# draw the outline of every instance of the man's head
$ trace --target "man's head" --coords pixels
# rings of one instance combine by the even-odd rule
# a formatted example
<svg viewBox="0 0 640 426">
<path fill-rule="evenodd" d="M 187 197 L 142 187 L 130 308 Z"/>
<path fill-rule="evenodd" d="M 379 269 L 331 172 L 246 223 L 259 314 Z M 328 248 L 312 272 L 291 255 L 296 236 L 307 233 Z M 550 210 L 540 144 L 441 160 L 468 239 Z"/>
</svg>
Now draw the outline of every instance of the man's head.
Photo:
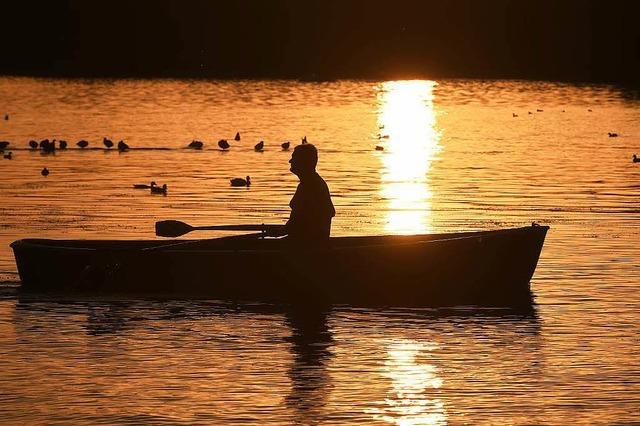
<svg viewBox="0 0 640 426">
<path fill-rule="evenodd" d="M 299 177 L 310 173 L 314 172 L 317 164 L 318 158 L 317 150 L 313 144 L 303 144 L 295 147 L 295 148 L 289 161 L 291 165 L 290 170 Z"/>
</svg>

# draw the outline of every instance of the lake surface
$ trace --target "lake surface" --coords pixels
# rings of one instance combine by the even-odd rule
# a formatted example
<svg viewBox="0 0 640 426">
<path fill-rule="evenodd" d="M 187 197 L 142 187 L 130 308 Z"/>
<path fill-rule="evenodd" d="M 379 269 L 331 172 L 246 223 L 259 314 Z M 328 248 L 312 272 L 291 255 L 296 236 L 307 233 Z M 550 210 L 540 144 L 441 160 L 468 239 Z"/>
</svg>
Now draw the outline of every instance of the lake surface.
<svg viewBox="0 0 640 426">
<path fill-rule="evenodd" d="M 264 424 L 637 424 L 640 420 L 640 164 L 631 163 L 632 153 L 640 154 L 640 100 L 636 93 L 609 86 L 582 86 L 541 82 L 464 80 L 363 82 L 116 80 L 80 81 L 0 78 L 0 113 L 10 119 L 0 121 L 0 140 L 11 141 L 12 160 L 0 160 L 0 409 L 3 423 Z M 303 135 L 320 149 L 319 170 L 331 188 L 337 212 L 332 235 L 384 234 L 476 230 L 528 225 L 533 221 L 551 226 L 532 285 L 536 305 L 530 313 L 469 307 L 450 309 L 366 309 L 339 305 L 310 319 L 277 306 L 228 304 L 222 301 L 81 300 L 72 302 L 19 298 L 15 288 L 19 281 L 9 243 L 24 237 L 153 239 L 155 220 L 179 219 L 195 225 L 284 222 L 288 215 L 288 203 L 298 181 L 288 171 L 289 152 L 281 151 L 280 142 L 299 143 Z M 28 140 L 66 139 L 73 149 L 49 154 L 28 150 Z M 75 141 L 86 138 L 92 148 L 101 148 L 103 138 L 124 139 L 133 149 L 127 152 L 76 148 Z M 132 183 L 167 183 L 167 197 L 133 189 Z M 251 188 L 230 188 L 228 178 L 251 175 Z M 206 142 L 202 152 L 184 148 L 194 138 Z M 233 147 L 221 153 L 216 142 L 225 137 Z M 253 145 L 264 139 L 265 152 L 254 152 Z M 39 173 L 45 166 L 51 171 L 46 178 Z"/>
</svg>

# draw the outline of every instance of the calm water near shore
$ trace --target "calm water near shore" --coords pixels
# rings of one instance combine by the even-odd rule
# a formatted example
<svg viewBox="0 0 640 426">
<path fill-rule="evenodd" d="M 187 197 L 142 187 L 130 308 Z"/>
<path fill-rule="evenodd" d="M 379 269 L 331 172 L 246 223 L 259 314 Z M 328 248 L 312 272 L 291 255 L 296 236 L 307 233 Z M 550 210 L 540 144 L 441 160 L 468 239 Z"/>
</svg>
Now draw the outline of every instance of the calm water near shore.
<svg viewBox="0 0 640 426">
<path fill-rule="evenodd" d="M 0 140 L 10 140 L 13 160 L 0 159 L 0 374 L 0 419 L 3 423 L 280 424 L 612 424 L 640 422 L 640 164 L 631 163 L 632 153 L 640 154 L 640 100 L 636 94 L 608 86 L 583 86 L 537 82 L 471 80 L 307 83 L 284 81 L 217 82 L 165 80 L 77 81 L 0 78 L 0 115 L 9 114 L 9 120 L 0 120 Z M 8 243 L 24 237 L 127 239 L 152 239 L 155 220 L 180 219 L 195 225 L 238 223 L 280 223 L 288 218 L 288 202 L 298 182 L 288 171 L 289 153 L 279 148 L 286 139 L 296 145 L 304 135 L 321 150 L 319 170 L 331 187 L 337 212 L 333 235 L 445 232 L 529 225 L 533 221 L 551 226 L 532 285 L 536 304 L 530 313 L 468 307 L 442 310 L 336 308 L 307 317 L 280 306 L 233 305 L 220 301 L 75 300 L 66 302 L 18 297 L 15 287 L 19 281 Z M 77 150 L 74 143 L 82 138 L 98 149 L 104 136 L 128 142 L 132 151 Z M 46 154 L 28 149 L 28 140 L 66 139 L 73 149 Z M 153 180 L 169 186 L 168 196 L 152 195 L 131 186 Z M 228 178 L 251 175 L 251 188 L 230 188 Z M 193 138 L 206 142 L 202 151 L 184 149 Z M 232 143 L 228 153 L 216 149 L 221 137 Z M 254 152 L 253 145 L 264 139 L 265 152 Z M 45 178 L 39 174 L 44 166 L 52 172 Z M 243 139 L 232 140 L 238 130 Z"/>
</svg>

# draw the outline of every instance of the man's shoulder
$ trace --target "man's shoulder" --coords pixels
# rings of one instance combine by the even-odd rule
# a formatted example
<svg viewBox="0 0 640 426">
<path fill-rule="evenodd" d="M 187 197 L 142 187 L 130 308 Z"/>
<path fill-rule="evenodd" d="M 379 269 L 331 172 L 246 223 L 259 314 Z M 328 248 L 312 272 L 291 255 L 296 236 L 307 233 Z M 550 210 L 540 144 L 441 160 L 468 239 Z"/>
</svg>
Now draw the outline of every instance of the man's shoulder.
<svg viewBox="0 0 640 426">
<path fill-rule="evenodd" d="M 317 185 L 327 188 L 328 188 L 328 186 L 325 180 L 316 172 L 314 178 L 314 184 Z"/>
<path fill-rule="evenodd" d="M 298 186 L 297 192 L 308 194 L 322 194 L 329 193 L 329 189 L 327 184 L 323 178 L 318 174 L 316 174 L 300 182 Z"/>
</svg>

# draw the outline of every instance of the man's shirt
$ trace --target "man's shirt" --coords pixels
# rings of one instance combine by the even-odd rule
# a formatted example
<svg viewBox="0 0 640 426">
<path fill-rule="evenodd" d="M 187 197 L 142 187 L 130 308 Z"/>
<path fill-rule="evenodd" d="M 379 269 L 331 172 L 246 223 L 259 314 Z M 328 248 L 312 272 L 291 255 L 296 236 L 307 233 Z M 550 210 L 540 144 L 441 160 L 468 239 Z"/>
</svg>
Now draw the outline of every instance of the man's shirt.
<svg viewBox="0 0 640 426">
<path fill-rule="evenodd" d="M 289 238 L 299 241 L 327 241 L 330 235 L 331 221 L 335 214 L 335 209 L 332 203 L 330 193 L 327 184 L 316 171 L 313 174 L 301 180 L 293 197 L 290 202 L 291 214 L 287 226 Z"/>
</svg>

